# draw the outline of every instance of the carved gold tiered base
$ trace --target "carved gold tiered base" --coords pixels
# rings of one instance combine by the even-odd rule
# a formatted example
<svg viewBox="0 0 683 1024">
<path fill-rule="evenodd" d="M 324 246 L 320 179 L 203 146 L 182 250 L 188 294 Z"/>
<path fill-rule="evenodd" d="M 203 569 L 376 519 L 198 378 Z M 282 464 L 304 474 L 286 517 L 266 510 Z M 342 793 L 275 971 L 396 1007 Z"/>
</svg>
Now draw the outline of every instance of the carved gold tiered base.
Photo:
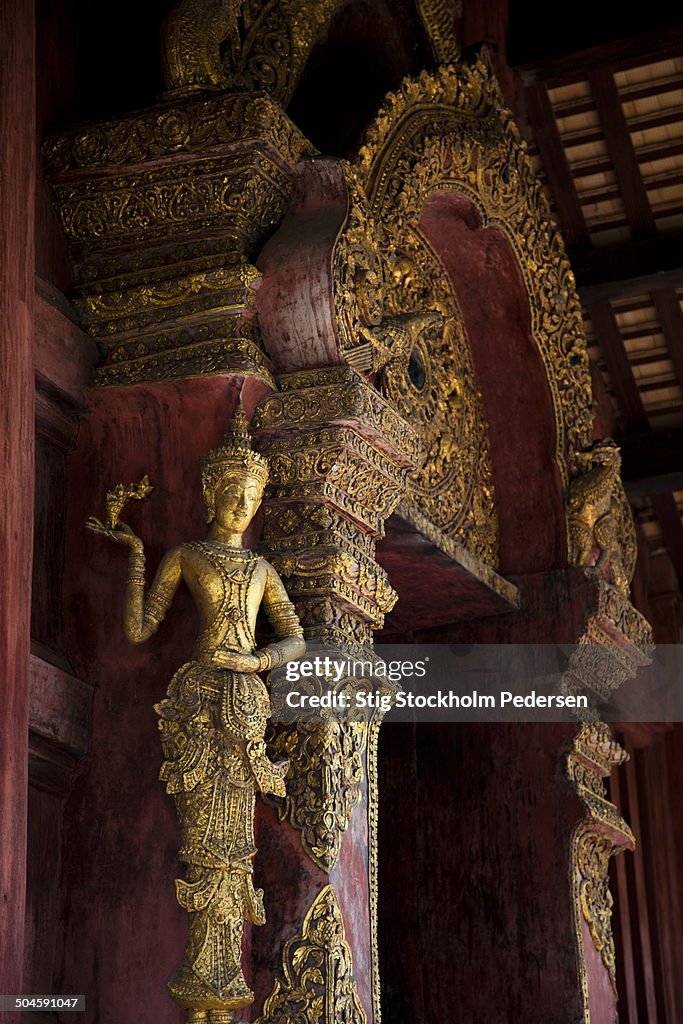
<svg viewBox="0 0 683 1024">
<path fill-rule="evenodd" d="M 187 1024 L 230 1024 L 234 1019 L 233 1013 L 223 1010 L 192 1010 L 188 1012 Z"/>
</svg>

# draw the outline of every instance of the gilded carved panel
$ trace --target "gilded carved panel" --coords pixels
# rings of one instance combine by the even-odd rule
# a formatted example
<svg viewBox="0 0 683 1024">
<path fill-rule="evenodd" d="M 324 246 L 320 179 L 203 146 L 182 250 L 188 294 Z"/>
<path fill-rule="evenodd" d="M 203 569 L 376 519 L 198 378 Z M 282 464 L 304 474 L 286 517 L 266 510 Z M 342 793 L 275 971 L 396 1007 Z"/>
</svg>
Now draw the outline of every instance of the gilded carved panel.
<svg viewBox="0 0 683 1024">
<path fill-rule="evenodd" d="M 411 478 L 409 502 L 440 531 L 465 547 L 469 552 L 491 566 L 497 563 L 497 529 L 486 426 L 475 379 L 468 342 L 452 284 L 437 254 L 417 228 L 406 224 L 392 252 L 393 261 L 384 303 L 389 315 L 400 310 L 429 309 L 439 311 L 443 320 L 422 332 L 402 359 L 391 359 L 385 366 L 380 383 L 383 391 L 401 413 L 418 431 L 422 441 L 420 465 Z"/>
<path fill-rule="evenodd" d="M 309 0 L 304 4 L 297 0 L 177 0 L 167 19 L 162 39 L 162 55 L 166 85 L 170 91 L 186 95 L 201 90 L 245 89 L 251 91 L 265 91 L 286 106 L 293 94 L 312 48 L 345 0 Z"/>
<path fill-rule="evenodd" d="M 543 360 L 553 402 L 556 434 L 555 458 L 565 486 L 577 468 L 576 453 L 588 445 L 591 435 L 592 413 L 587 351 L 575 283 L 560 235 L 550 218 L 549 208 L 527 156 L 526 148 L 510 112 L 505 108 L 490 63 L 484 55 L 471 64 L 449 65 L 404 82 L 399 91 L 390 95 L 369 130 L 356 162 L 372 208 L 385 233 L 384 244 L 402 267 L 405 225 L 416 225 L 427 198 L 438 193 L 455 192 L 467 198 L 478 211 L 483 225 L 498 226 L 512 245 L 528 293 L 532 335 Z"/>
<path fill-rule="evenodd" d="M 333 254 L 334 298 L 340 345 L 345 360 L 359 371 L 371 374 L 376 386 L 420 436 L 421 448 L 417 470 L 411 475 L 408 501 L 402 504 L 401 513 L 420 527 L 426 518 L 437 536 L 441 535 L 464 546 L 472 555 L 493 566 L 497 560 L 497 530 L 486 426 L 474 374 L 471 355 L 453 285 L 441 261 L 412 218 L 392 214 L 365 194 L 367 185 L 352 168 L 344 168 L 349 200 L 348 213 Z M 398 176 L 403 158 L 398 150 L 396 164 L 387 173 Z"/>
<path fill-rule="evenodd" d="M 609 859 L 624 850 L 634 850 L 635 837 L 615 806 L 607 799 L 604 779 L 628 759 L 628 755 L 614 739 L 608 726 L 600 722 L 581 726 L 576 735 L 571 752 L 567 755 L 567 774 L 585 807 L 585 816 L 575 829 L 571 843 L 571 871 L 573 907 L 578 959 L 584 1005 L 585 1021 L 589 1024 L 591 1018 L 588 982 L 584 947 L 582 921 L 586 924 L 593 944 L 600 955 L 615 993 L 616 989 L 615 949 L 611 924 L 613 901 L 609 886 Z"/>
<path fill-rule="evenodd" d="M 339 1024 L 366 1024 L 367 1017 L 360 1001 L 354 976 L 352 954 L 346 938 L 341 910 L 333 887 L 327 884 L 314 900 L 304 919 L 300 932 L 286 942 L 283 949 L 281 977 L 276 978 L 273 990 L 266 1000 L 263 1013 L 255 1024 L 288 1024 L 295 1021 L 299 1024 L 320 1024 L 333 1021 Z"/>
</svg>

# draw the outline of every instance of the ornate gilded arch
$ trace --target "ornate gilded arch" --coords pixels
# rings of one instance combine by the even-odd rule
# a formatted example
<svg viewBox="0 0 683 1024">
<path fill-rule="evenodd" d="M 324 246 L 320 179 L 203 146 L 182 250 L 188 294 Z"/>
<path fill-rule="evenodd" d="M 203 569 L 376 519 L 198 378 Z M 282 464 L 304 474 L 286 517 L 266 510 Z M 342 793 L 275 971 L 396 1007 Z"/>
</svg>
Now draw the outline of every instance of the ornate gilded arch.
<svg viewBox="0 0 683 1024">
<path fill-rule="evenodd" d="M 423 204 L 436 193 L 455 192 L 469 200 L 479 213 L 483 224 L 496 226 L 505 234 L 515 254 L 529 299 L 532 336 L 541 356 L 552 398 L 556 434 L 555 458 L 565 489 L 578 468 L 577 453 L 587 448 L 591 439 L 592 408 L 587 349 L 575 283 L 560 234 L 550 218 L 550 210 L 527 156 L 526 146 L 502 97 L 485 50 L 473 63 L 449 65 L 404 81 L 400 89 L 389 96 L 367 133 L 356 164 L 365 185 L 371 209 L 384 234 L 384 246 L 402 266 L 407 224 L 412 245 L 420 246 L 418 223 Z"/>
<path fill-rule="evenodd" d="M 264 91 L 286 107 L 298 85 L 313 47 L 327 31 L 334 17 L 351 0 L 176 0 L 165 20 L 162 35 L 162 62 L 166 86 L 170 93 L 185 94 L 202 91 L 239 90 Z M 416 8 L 435 58 L 440 63 L 458 60 L 459 50 L 455 29 L 455 20 L 462 12 L 460 0 L 416 0 Z"/>
</svg>

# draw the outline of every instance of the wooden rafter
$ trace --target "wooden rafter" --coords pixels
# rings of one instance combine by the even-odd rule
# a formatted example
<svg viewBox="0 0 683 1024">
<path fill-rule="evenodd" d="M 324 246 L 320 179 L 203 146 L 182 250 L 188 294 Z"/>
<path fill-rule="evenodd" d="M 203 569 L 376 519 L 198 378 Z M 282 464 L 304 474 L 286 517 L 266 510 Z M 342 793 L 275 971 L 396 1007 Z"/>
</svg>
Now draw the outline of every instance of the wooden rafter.
<svg viewBox="0 0 683 1024">
<path fill-rule="evenodd" d="M 660 325 L 663 333 L 679 384 L 683 387 L 683 314 L 677 294 L 673 287 L 656 290 L 652 292 L 652 296 Z"/>
<path fill-rule="evenodd" d="M 592 71 L 588 76 L 606 145 L 612 162 L 629 224 L 634 237 L 646 237 L 656 232 L 656 226 L 632 142 L 628 126 L 612 71 L 605 67 Z"/>
<path fill-rule="evenodd" d="M 634 118 L 630 121 L 630 129 L 634 131 L 641 131 L 658 127 L 665 127 L 678 124 L 681 119 L 681 107 L 672 107 L 655 114 L 649 114 Z M 563 144 L 571 148 L 602 142 L 604 134 L 600 127 L 583 128 L 566 132 L 562 136 Z"/>
<path fill-rule="evenodd" d="M 622 476 L 627 494 L 632 497 L 671 493 L 673 491 L 683 490 L 683 429 L 629 434 L 617 439 L 622 455 Z"/>
<path fill-rule="evenodd" d="M 641 430 L 648 429 L 648 418 L 633 373 L 611 303 L 606 300 L 601 299 L 590 302 L 588 309 L 594 332 L 599 344 L 618 400 L 626 430 Z"/>
<path fill-rule="evenodd" d="M 584 304 L 600 299 L 618 300 L 664 290 L 675 293 L 675 289 L 683 286 L 683 267 L 677 267 L 670 270 L 665 270 L 630 278 L 604 281 L 585 285 L 579 285 L 579 292 Z"/>
<path fill-rule="evenodd" d="M 556 209 L 560 227 L 569 246 L 575 248 L 589 248 L 591 244 L 589 231 L 580 202 L 546 87 L 542 83 L 528 87 L 525 91 L 526 111 L 534 132 L 536 145 L 543 164 Z"/>
<path fill-rule="evenodd" d="M 664 59 L 680 57 L 683 40 L 683 25 L 669 28 L 665 32 L 657 31 L 604 44 L 566 55 L 550 57 L 543 60 L 517 66 L 517 71 L 526 85 L 537 83 L 558 84 L 576 81 L 586 77 L 592 70 L 609 66 L 620 69 Z"/>
<path fill-rule="evenodd" d="M 663 287 L 674 288 L 683 286 L 683 231 L 674 231 L 637 241 L 606 247 L 596 248 L 584 253 L 572 252 L 572 264 L 582 298 L 586 303 L 594 299 L 621 298 L 631 295 L 644 294 Z"/>
</svg>

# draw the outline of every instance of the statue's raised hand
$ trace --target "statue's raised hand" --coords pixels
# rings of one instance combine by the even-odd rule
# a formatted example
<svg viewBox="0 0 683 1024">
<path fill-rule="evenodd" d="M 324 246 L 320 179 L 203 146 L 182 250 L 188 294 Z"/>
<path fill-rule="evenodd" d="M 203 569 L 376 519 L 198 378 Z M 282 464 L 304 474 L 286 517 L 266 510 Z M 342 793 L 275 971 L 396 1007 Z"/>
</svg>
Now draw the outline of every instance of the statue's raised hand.
<svg viewBox="0 0 683 1024">
<path fill-rule="evenodd" d="M 109 528 L 102 521 L 95 517 L 89 517 L 85 525 L 87 529 L 120 543 L 128 547 L 132 550 L 139 551 L 143 551 L 143 543 L 139 537 L 134 533 L 131 527 L 121 521 L 118 521 L 115 528 Z"/>
</svg>

